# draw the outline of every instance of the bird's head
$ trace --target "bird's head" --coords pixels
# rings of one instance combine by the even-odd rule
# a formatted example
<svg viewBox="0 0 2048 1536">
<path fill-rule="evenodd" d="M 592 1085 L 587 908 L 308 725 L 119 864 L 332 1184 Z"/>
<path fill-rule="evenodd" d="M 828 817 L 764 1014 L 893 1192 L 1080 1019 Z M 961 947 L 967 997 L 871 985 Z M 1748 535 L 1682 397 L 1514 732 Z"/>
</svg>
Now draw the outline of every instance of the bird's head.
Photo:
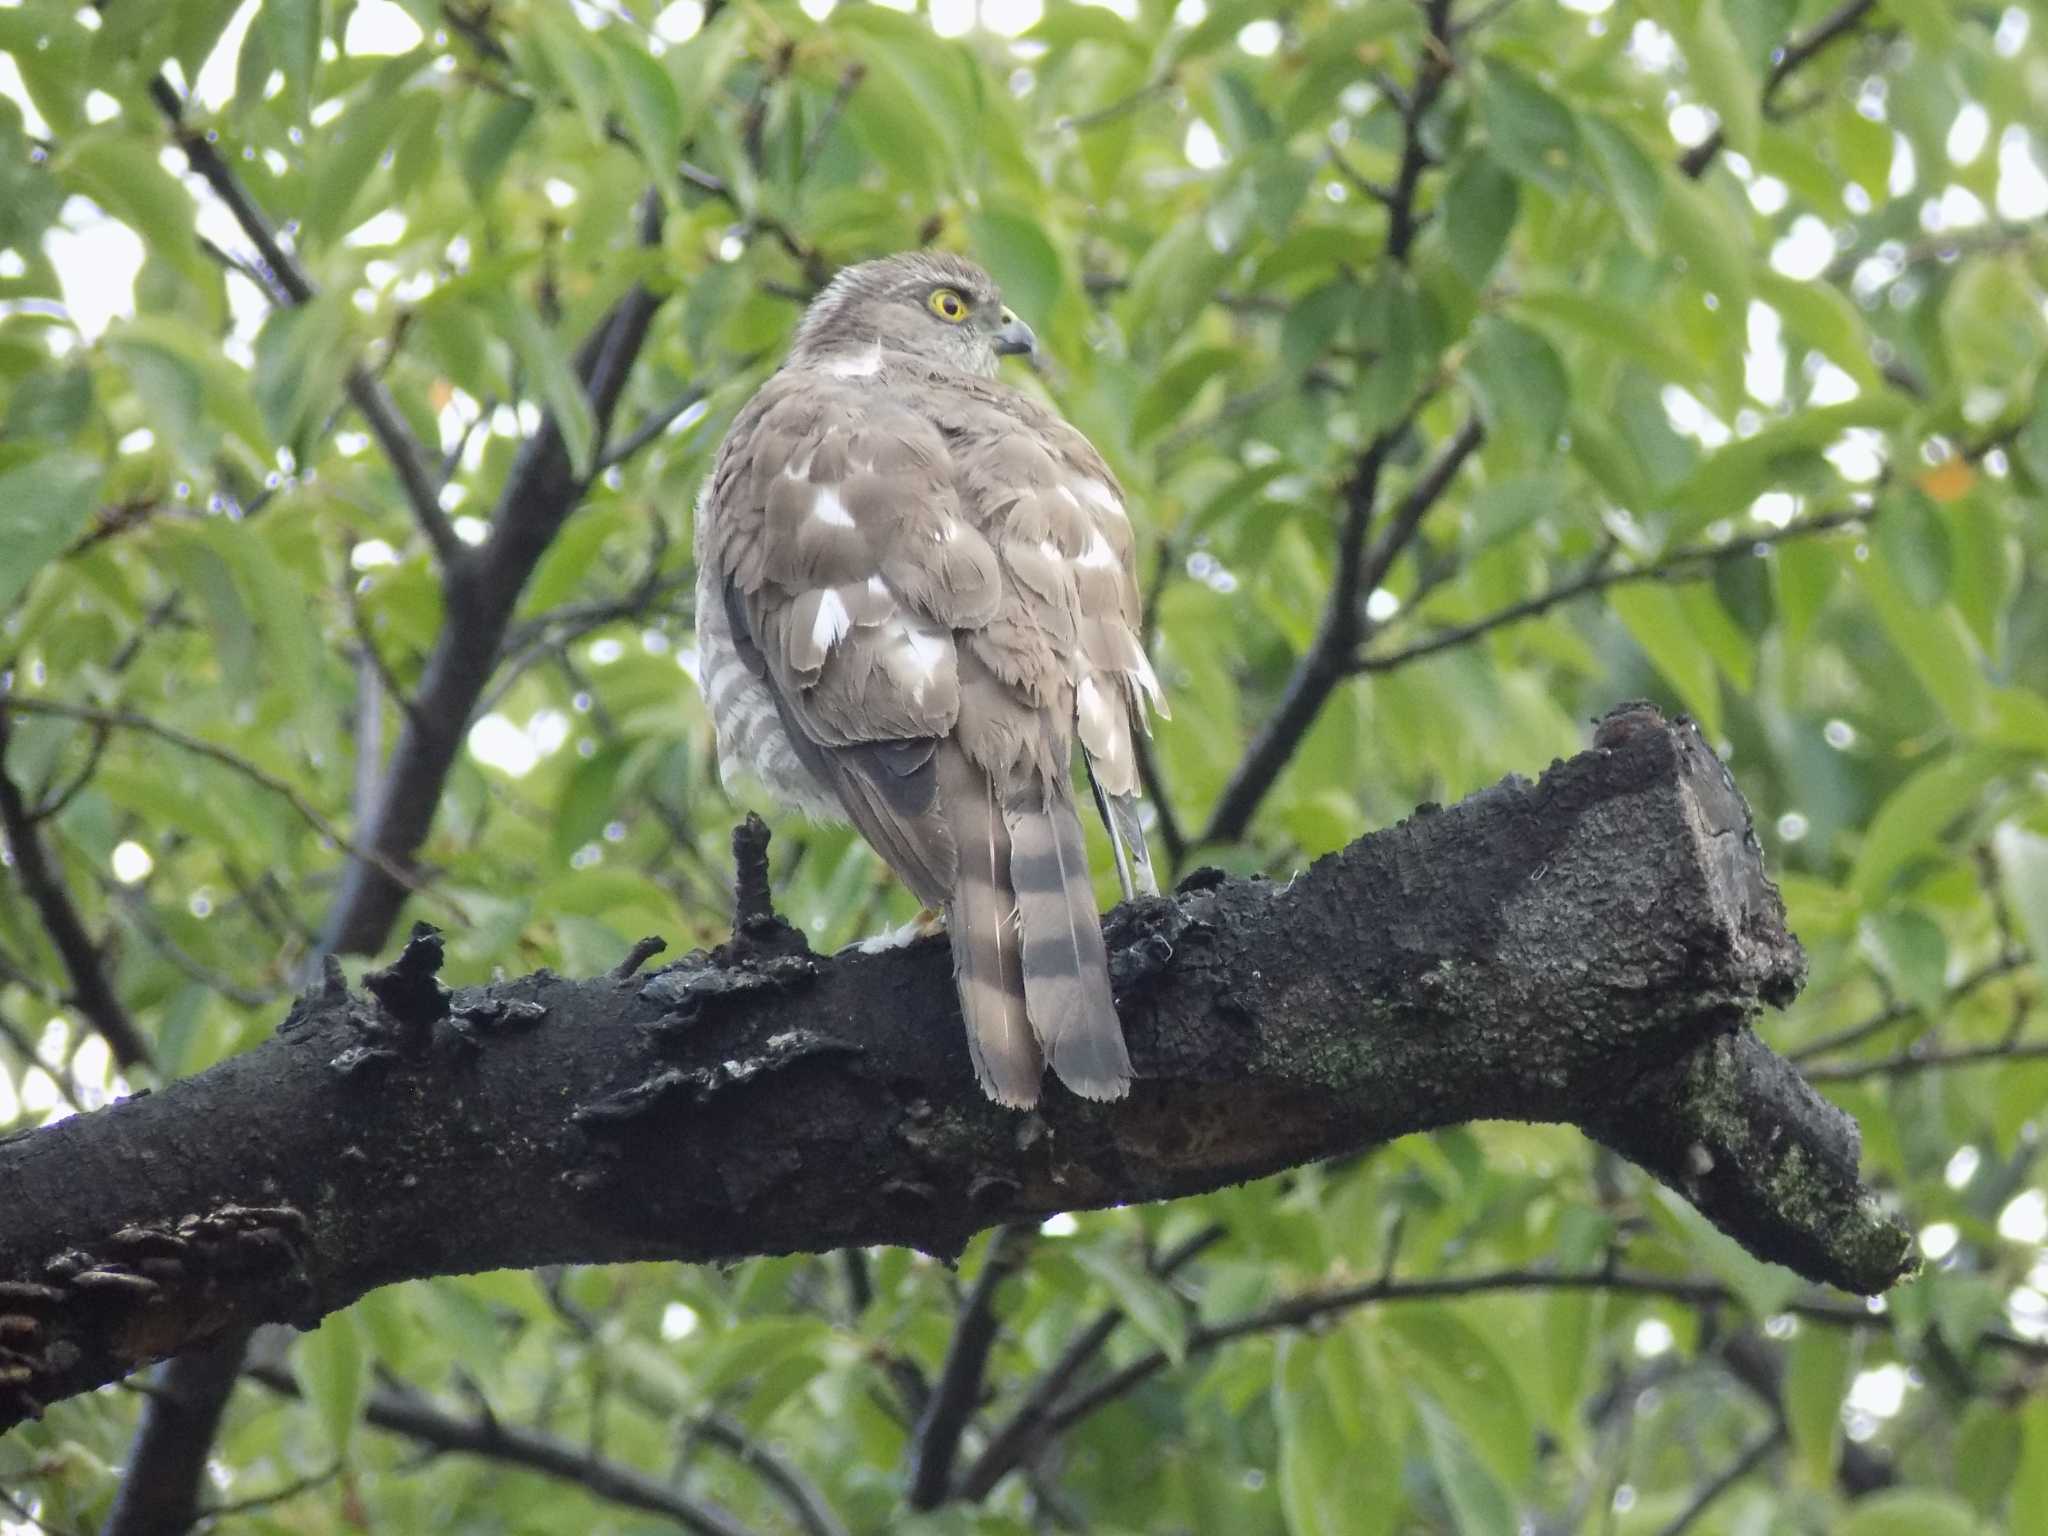
<svg viewBox="0 0 2048 1536">
<path fill-rule="evenodd" d="M 848 267 L 839 272 L 808 308 L 798 330 L 791 358 L 808 363 L 835 362 L 855 370 L 876 350 L 906 354 L 935 366 L 987 377 L 996 374 L 999 356 L 1034 352 L 1037 344 L 1030 328 L 1002 303 L 1000 290 L 985 270 L 960 257 L 944 252 L 909 252 Z"/>
</svg>

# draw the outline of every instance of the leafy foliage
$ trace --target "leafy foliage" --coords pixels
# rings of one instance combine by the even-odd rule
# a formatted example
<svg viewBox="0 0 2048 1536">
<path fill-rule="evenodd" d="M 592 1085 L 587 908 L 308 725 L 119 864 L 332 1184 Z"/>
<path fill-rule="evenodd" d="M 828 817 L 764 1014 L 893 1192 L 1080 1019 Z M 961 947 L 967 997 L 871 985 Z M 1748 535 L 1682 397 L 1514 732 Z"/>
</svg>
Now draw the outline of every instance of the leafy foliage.
<svg viewBox="0 0 2048 1536">
<path fill-rule="evenodd" d="M 1290 1531 L 2020 1531 L 2048 1496 L 2048 1408 L 2032 1387 L 2048 1318 L 2048 1205 L 2033 1169 L 2048 1070 L 2035 1010 L 2048 931 L 2048 252 L 2047 39 L 2024 8 L 1754 0 L 1017 3 L 973 5 L 585 4 L 577 0 L 21 1 L 0 18 L 0 664 L 9 675 L 4 762 L 75 909 L 158 1078 L 192 1072 L 260 1038 L 313 954 L 427 673 L 470 612 L 447 573 L 491 540 L 526 536 L 523 447 L 547 420 L 582 491 L 519 589 L 431 817 L 410 909 L 449 930 L 453 979 L 540 965 L 594 973 L 646 932 L 701 945 L 726 922 L 724 799 L 690 668 L 689 509 L 724 425 L 776 358 L 805 299 L 838 263 L 935 240 L 979 256 L 1047 344 L 1044 387 L 1107 454 L 1144 516 L 1148 600 L 1175 715 L 1151 746 L 1164 859 L 1284 872 L 1392 819 L 1576 749 L 1586 717 L 1637 694 L 1692 713 L 1731 761 L 1813 964 L 1806 996 L 1768 1028 L 1864 1125 L 1866 1167 L 1921 1224 L 1930 1265 L 1878 1314 L 1811 1306 L 1600 1151 L 1546 1128 L 1468 1127 L 1175 1207 L 1090 1216 L 1054 1233 L 1002 1289 L 984 1429 L 1002 1422 L 1104 1308 L 1123 1318 L 1050 1403 L 1073 1407 L 1021 1476 L 914 1519 L 900 1505 L 921 1388 L 947 1355 L 960 1281 L 907 1252 L 466 1279 L 378 1292 L 290 1348 L 300 1406 L 245 1386 L 218 1442 L 220 1504 L 306 1485 L 237 1529 L 640 1529 L 588 1468 L 634 1467 L 765 1532 L 818 1528 L 740 1446 L 767 1445 L 847 1531 Z M 41 901 L 0 883 L 1 1116 L 30 1123 L 110 1092 L 109 1040 Z M 60 1531 L 103 1516 L 137 1415 L 133 1396 L 103 1393 L 0 1442 L 0 1487 Z M 842 831 L 787 824 L 777 842 L 778 902 L 829 947 L 909 910 L 878 862 Z M 586 391 L 586 341 L 636 286 L 662 302 L 609 431 Z M 529 1424 L 598 1460 L 551 1470 L 506 1442 L 420 1464 L 419 1404 L 449 1421 Z M 1394 1293 L 1235 1336 L 1232 1320 L 1387 1268 Z M 1397 1290 L 1451 1276 L 1499 1278 L 1467 1298 Z M 261 247 L 248 212 L 277 230 L 306 291 Z M 1160 1256 L 1214 1224 L 1221 1233 L 1168 1275 Z M 1130 1390 L 1081 1396 L 1158 1351 Z M 248 203 L 225 204 L 204 144 Z"/>
</svg>

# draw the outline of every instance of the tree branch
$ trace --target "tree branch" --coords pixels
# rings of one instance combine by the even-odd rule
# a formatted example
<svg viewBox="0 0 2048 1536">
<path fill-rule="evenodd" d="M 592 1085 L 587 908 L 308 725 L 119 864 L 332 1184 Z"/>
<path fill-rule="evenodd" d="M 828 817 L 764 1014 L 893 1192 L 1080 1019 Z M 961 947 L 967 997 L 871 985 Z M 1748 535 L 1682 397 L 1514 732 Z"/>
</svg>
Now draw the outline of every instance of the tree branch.
<svg viewBox="0 0 2048 1536">
<path fill-rule="evenodd" d="M 9 717 L 23 702 L 0 694 L 0 828 L 15 871 L 71 981 L 71 1002 L 79 1014 L 106 1042 L 116 1061 L 125 1069 L 152 1063 L 148 1044 L 115 993 L 107 977 L 101 952 L 91 939 L 70 894 L 41 839 L 35 820 L 19 787 L 6 772 L 5 757 L 11 734 Z"/>
<path fill-rule="evenodd" d="M 1698 1489 L 1685 1508 L 1659 1531 L 1658 1536 L 1679 1536 L 1694 1525 L 1712 1504 L 1760 1466 L 1765 1460 L 1786 1443 L 1787 1429 L 1780 1422 L 1762 1433 L 1747 1446 L 1734 1462 Z"/>
<path fill-rule="evenodd" d="M 1776 53 L 1762 90 L 1762 104 L 1767 111 L 1784 85 L 1795 73 L 1832 44 L 1856 31 L 1869 12 L 1875 7 L 1876 0 L 1846 0 L 1808 32 L 1788 40 Z M 1725 145 L 1725 135 L 1718 125 L 1707 138 L 1684 153 L 1679 162 L 1681 172 L 1692 179 L 1704 174 Z"/>
<path fill-rule="evenodd" d="M 160 73 L 152 78 L 148 89 L 192 168 L 214 191 L 261 256 L 263 284 L 273 301 L 290 308 L 310 303 L 317 292 L 306 273 L 279 240 L 266 217 L 207 134 L 187 125 L 184 104 L 166 78 Z M 443 512 L 426 453 L 410 429 L 385 386 L 357 361 L 349 363 L 344 386 L 387 458 L 418 523 L 445 570 L 451 568 L 468 554 Z"/>
<path fill-rule="evenodd" d="M 985 1101 L 974 1088 L 943 944 L 823 959 L 748 942 L 629 981 L 537 975 L 449 993 L 433 978 L 440 945 L 428 929 L 357 994 L 332 969 L 264 1044 L 161 1091 L 0 1143 L 0 1308 L 27 1319 L 28 1397 L 47 1401 L 109 1380 L 156 1356 L 261 1320 L 308 1323 L 380 1285 L 441 1272 L 661 1258 L 695 1261 L 892 1242 L 954 1255 L 975 1231 L 1067 1209 L 1175 1198 L 1472 1117 L 1574 1122 L 1649 1168 L 1757 1254 L 1859 1292 L 1883 1289 L 1910 1264 L 1911 1238 L 1856 1180 L 1856 1128 L 1756 1040 L 1749 1022 L 1796 992 L 1804 970 L 1731 782 L 1692 729 L 1637 705 L 1606 720 L 1591 752 L 1365 839 L 1282 885 L 1201 872 L 1175 897 L 1128 902 L 1110 922 L 1111 969 L 1140 1082 L 1128 1101 L 1093 1105 L 1053 1090 L 1030 1120 Z M 0 1387 L 0 1420 L 30 1411 L 17 1389 Z"/>
<path fill-rule="evenodd" d="M 575 1483 L 608 1502 L 663 1517 L 697 1536 L 752 1536 L 751 1530 L 720 1505 L 679 1491 L 630 1466 L 600 1457 L 549 1434 L 506 1423 L 488 1412 L 469 1419 L 445 1411 L 419 1393 L 387 1383 L 374 1387 L 364 1404 L 364 1420 L 374 1427 L 404 1436 L 436 1451 L 470 1454 Z M 245 1373 L 277 1393 L 298 1396 L 297 1382 L 285 1368 L 271 1364 L 251 1365 Z"/>
<path fill-rule="evenodd" d="M 1875 515 L 1873 509 L 1850 509 L 1799 520 L 1784 527 L 1710 548 L 1677 550 L 1645 566 L 1614 569 L 1597 562 L 1593 569 L 1473 621 L 1454 626 L 1393 651 L 1359 656 L 1352 665 L 1361 673 L 1385 672 L 1469 643 L 1489 633 L 1540 616 L 1561 605 L 1618 586 L 1651 581 L 1677 583 L 1705 578 L 1717 564 L 1754 557 L 1760 549 L 1832 532 L 1865 527 Z"/>
<path fill-rule="evenodd" d="M 1008 1471 L 1032 1461 L 1049 1437 L 1051 1414 L 1071 1383 L 1100 1352 L 1126 1315 L 1120 1307 L 1108 1306 L 1089 1325 L 1071 1338 L 1059 1357 L 1033 1385 L 1009 1418 L 991 1434 L 983 1451 L 961 1481 L 959 1496 L 969 1503 L 980 1503 Z M 1166 1279 L 1225 1236 L 1224 1228 L 1212 1223 L 1158 1259 L 1152 1270 L 1159 1279 Z"/>
<path fill-rule="evenodd" d="M 371 953 L 384 942 L 404 901 L 408 884 L 392 872 L 405 870 L 429 832 L 446 782 L 476 707 L 497 667 L 501 647 L 525 583 L 587 487 L 575 472 L 557 424 L 550 413 L 522 447 L 491 520 L 492 535 L 449 575 L 447 618 L 425 663 L 410 711 L 362 837 L 369 856 L 349 862 L 323 937 L 323 948 L 342 953 Z M 601 449 L 630 371 L 661 300 L 638 286 L 619 301 L 579 350 L 575 367 L 592 407 Z M 643 200 L 638 238 L 647 246 L 660 241 L 660 200 L 652 194 Z"/>
<path fill-rule="evenodd" d="M 1209 844 L 1237 842 L 1312 727 L 1332 692 L 1354 671 L 1352 657 L 1370 633 L 1363 603 L 1415 537 L 1422 521 L 1482 439 L 1484 431 L 1476 417 L 1467 421 L 1410 489 L 1388 525 L 1368 551 L 1367 536 L 1385 463 L 1408 430 L 1414 408 L 1401 420 L 1381 431 L 1365 451 L 1345 491 L 1345 517 L 1339 536 L 1337 570 L 1316 638 L 1294 667 L 1277 708 L 1255 738 L 1222 793 L 1200 840 Z"/>
<path fill-rule="evenodd" d="M 1002 1283 L 1026 1263 L 1038 1233 L 1035 1224 L 1009 1224 L 997 1230 L 982 1267 L 960 1311 L 943 1368 L 916 1428 L 910 1451 L 908 1502 L 913 1510 L 931 1510 L 945 1501 L 951 1490 L 952 1474 L 961 1436 L 979 1404 L 986 1364 L 999 1330 L 993 1303 Z"/>
</svg>

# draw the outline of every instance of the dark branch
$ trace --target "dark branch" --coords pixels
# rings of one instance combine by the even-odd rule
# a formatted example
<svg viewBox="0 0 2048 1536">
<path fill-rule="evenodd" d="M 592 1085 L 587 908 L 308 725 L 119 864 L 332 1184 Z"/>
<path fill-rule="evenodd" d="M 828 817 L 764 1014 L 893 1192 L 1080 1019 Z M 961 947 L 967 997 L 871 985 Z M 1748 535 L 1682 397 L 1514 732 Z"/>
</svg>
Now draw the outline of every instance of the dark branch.
<svg viewBox="0 0 2048 1536">
<path fill-rule="evenodd" d="M 1037 1235 L 1037 1227 L 1028 1223 L 1008 1225 L 997 1230 L 981 1270 L 962 1305 L 943 1368 L 914 1433 L 910 1453 L 908 1504 L 915 1510 L 930 1510 L 948 1499 L 960 1438 L 978 1406 L 987 1362 L 998 1332 L 994 1301 L 1003 1282 L 1025 1264 Z"/>
<path fill-rule="evenodd" d="M 959 1494 L 966 1502 L 979 1503 L 1011 1469 L 1033 1462 L 1051 1432 L 1051 1415 L 1073 1381 L 1096 1357 L 1126 1317 L 1121 1307 L 1107 1307 L 1069 1341 L 1061 1354 L 1030 1389 L 1013 1413 L 990 1436 L 982 1453 L 961 1480 Z M 1223 1227 L 1210 1224 L 1159 1258 L 1152 1267 L 1157 1278 L 1167 1279 L 1226 1235 Z"/>
<path fill-rule="evenodd" d="M 1790 40 L 1777 51 L 1774 62 L 1762 89 L 1762 105 L 1768 110 L 1787 81 L 1800 69 L 1835 42 L 1853 33 L 1875 6 L 1876 0 L 1846 0 L 1806 33 Z M 1725 135 L 1718 125 L 1705 140 L 1686 151 L 1678 163 L 1684 175 L 1695 179 L 1704 174 L 1725 145 Z"/>
<path fill-rule="evenodd" d="M 84 1021 L 105 1039 L 116 1061 L 125 1069 L 151 1064 L 148 1042 L 125 1010 L 107 977 L 102 954 L 93 941 L 42 838 L 21 789 L 6 772 L 5 758 L 11 735 L 9 717 L 20 702 L 0 694 L 0 827 L 16 873 L 70 979 L 71 1001 Z"/>
<path fill-rule="evenodd" d="M 721 1506 L 671 1488 L 657 1478 L 622 1463 L 605 1459 L 544 1432 L 509 1424 L 486 1412 L 470 1419 L 450 1413 L 415 1391 L 386 1384 L 373 1388 L 364 1406 L 364 1420 L 374 1427 L 404 1436 L 431 1450 L 474 1455 L 574 1483 L 609 1503 L 663 1517 L 697 1536 L 753 1536 L 749 1528 Z M 280 1394 L 297 1396 L 297 1385 L 290 1373 L 277 1365 L 262 1364 L 251 1366 L 245 1373 Z"/>
<path fill-rule="evenodd" d="M 1802 1065 L 1820 1056 L 1833 1054 L 1862 1043 L 1895 1024 L 1914 1016 L 1918 1010 L 1914 1004 L 1898 999 L 1854 1025 L 1786 1052 L 1787 1059 Z M 1993 982 L 2028 968 L 2031 958 L 2023 951 L 2011 950 L 1962 977 L 1948 990 L 1945 1001 L 1952 1005 Z M 1817 1069 L 1806 1068 L 1810 1080 L 1821 1074 Z"/>
<path fill-rule="evenodd" d="M 520 595 L 532 572 L 585 491 L 551 413 L 521 449 L 492 518 L 491 537 L 446 575 L 448 617 L 424 665 L 411 710 L 361 837 L 369 856 L 351 859 L 324 932 L 322 947 L 340 953 L 368 953 L 383 944 L 408 892 L 404 873 L 427 835 L 474 711 L 493 674 Z M 660 300 L 637 286 L 618 302 L 580 349 L 576 362 L 602 443 Z M 638 239 L 648 245 L 659 242 L 659 198 L 644 198 Z"/>
<path fill-rule="evenodd" d="M 1787 1441 L 1787 1429 L 1780 1423 L 1763 1432 L 1724 1470 L 1699 1488 L 1687 1505 L 1659 1531 L 1658 1536 L 1679 1536 L 1692 1527 L 1713 1503 L 1754 1471 Z"/>
<path fill-rule="evenodd" d="M 1754 1252 L 1852 1290 L 1882 1290 L 1909 1264 L 1910 1239 L 1857 1181 L 1855 1127 L 1749 1033 L 1749 1021 L 1795 993 L 1804 970 L 1731 785 L 1695 732 L 1638 707 L 1605 723 L 1594 751 L 1362 840 L 1283 885 L 1204 874 L 1178 895 L 1125 904 L 1108 931 L 1113 975 L 1139 1081 L 1128 1101 L 1096 1106 L 1051 1089 L 1021 1147 L 1022 1121 L 975 1091 L 944 944 L 830 958 L 737 944 L 625 984 L 537 975 L 447 994 L 419 978 L 426 952 L 397 967 L 411 984 L 355 994 L 335 974 L 300 999 L 274 1039 L 162 1091 L 0 1143 L 0 1305 L 33 1325 L 33 1395 L 48 1400 L 92 1387 L 158 1355 L 257 1321 L 309 1322 L 381 1284 L 459 1270 L 659 1258 L 695 1261 L 895 1242 L 953 1255 L 975 1231 L 1071 1209 L 1174 1198 L 1475 1117 L 1576 1123 L 1641 1162 Z"/>
<path fill-rule="evenodd" d="M 1279 779 L 1335 690 L 1354 670 L 1352 657 L 1370 633 L 1363 603 L 1418 533 L 1421 523 L 1484 434 L 1476 418 L 1467 421 L 1408 492 L 1387 527 L 1368 549 L 1367 537 L 1386 463 L 1409 428 L 1408 416 L 1377 435 L 1365 451 L 1345 491 L 1345 514 L 1339 537 L 1337 570 L 1317 635 L 1290 675 L 1277 709 L 1261 729 L 1225 787 L 1201 839 L 1205 844 L 1232 843 L 1242 838 L 1258 808 Z"/>
<path fill-rule="evenodd" d="M 288 307 L 304 305 L 315 297 L 317 291 L 292 254 L 283 246 L 267 218 L 207 134 L 186 125 L 184 104 L 166 78 L 158 73 L 148 88 L 191 167 L 220 199 L 260 255 L 264 289 L 275 302 Z M 445 569 L 461 559 L 466 551 L 443 512 L 426 454 L 383 384 L 357 361 L 351 363 L 345 376 L 345 389 L 380 445 L 419 524 Z"/>
<path fill-rule="evenodd" d="M 1760 550 L 1783 543 L 1868 525 L 1874 514 L 1871 510 L 1854 509 L 1809 517 L 1781 528 L 1713 547 L 1675 551 L 1645 566 L 1614 569 L 1599 561 L 1588 571 L 1481 618 L 1452 627 L 1393 651 L 1360 656 L 1353 664 L 1354 670 L 1366 673 L 1391 671 L 1420 659 L 1468 644 L 1487 634 L 1542 615 L 1559 606 L 1611 588 L 1645 582 L 1679 583 L 1703 579 L 1719 564 L 1755 557 Z"/>
</svg>

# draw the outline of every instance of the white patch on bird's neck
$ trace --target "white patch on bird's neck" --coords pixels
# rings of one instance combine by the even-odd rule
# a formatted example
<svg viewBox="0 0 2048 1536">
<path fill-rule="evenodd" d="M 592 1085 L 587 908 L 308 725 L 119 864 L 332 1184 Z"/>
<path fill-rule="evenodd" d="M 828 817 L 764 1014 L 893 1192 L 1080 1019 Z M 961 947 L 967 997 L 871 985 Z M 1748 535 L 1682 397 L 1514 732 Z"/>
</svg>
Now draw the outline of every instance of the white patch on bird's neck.
<svg viewBox="0 0 2048 1536">
<path fill-rule="evenodd" d="M 825 486 L 818 489 L 814 502 L 811 515 L 817 522 L 834 527 L 852 528 L 856 526 L 854 518 L 833 487 Z"/>
<path fill-rule="evenodd" d="M 825 365 L 826 371 L 836 377 L 848 379 L 870 377 L 878 373 L 881 365 L 881 348 L 878 340 L 864 351 L 838 354 L 829 359 Z"/>
</svg>

